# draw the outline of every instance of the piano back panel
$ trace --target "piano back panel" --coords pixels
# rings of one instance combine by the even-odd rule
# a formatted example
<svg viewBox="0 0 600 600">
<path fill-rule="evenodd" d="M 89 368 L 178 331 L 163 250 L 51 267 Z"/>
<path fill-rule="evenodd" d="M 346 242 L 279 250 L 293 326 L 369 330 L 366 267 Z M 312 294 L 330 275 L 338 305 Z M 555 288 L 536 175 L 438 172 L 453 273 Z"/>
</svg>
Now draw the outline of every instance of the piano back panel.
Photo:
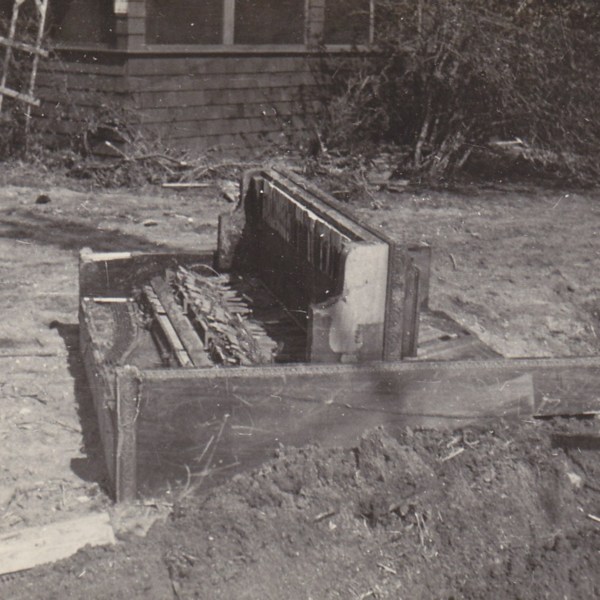
<svg viewBox="0 0 600 600">
<path fill-rule="evenodd" d="M 275 183 L 268 180 L 263 180 L 263 187 L 256 200 L 257 218 L 255 229 L 258 234 L 255 239 L 257 255 L 254 263 L 261 279 L 291 311 L 303 311 L 306 316 L 311 304 L 324 302 L 342 292 L 344 253 L 349 240 L 332 226 L 321 220 L 308 207 L 304 206 Z"/>
<path fill-rule="evenodd" d="M 309 312 L 309 362 L 360 362 L 384 359 L 384 346 L 389 248 L 386 244 L 362 243 L 352 242 L 344 260 L 343 289 L 341 294 L 324 303 L 311 305 Z"/>
<path fill-rule="evenodd" d="M 307 357 L 310 362 L 335 362 L 381 360 L 383 356 L 388 274 L 389 244 L 358 223 L 284 177 L 273 171 L 258 171 L 245 176 L 242 188 L 242 207 L 220 221 L 219 259 L 221 266 L 257 276 L 267 287 L 292 313 L 307 332 Z"/>
</svg>

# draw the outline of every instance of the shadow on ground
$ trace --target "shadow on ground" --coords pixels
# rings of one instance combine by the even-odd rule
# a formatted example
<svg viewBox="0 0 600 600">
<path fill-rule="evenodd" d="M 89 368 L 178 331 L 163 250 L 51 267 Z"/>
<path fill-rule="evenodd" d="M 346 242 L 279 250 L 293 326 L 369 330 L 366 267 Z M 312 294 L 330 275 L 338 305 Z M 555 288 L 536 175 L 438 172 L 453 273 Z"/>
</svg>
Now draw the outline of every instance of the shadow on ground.
<svg viewBox="0 0 600 600">
<path fill-rule="evenodd" d="M 71 467 L 74 473 L 84 481 L 98 483 L 104 491 L 109 492 L 109 480 L 104 459 L 102 444 L 92 396 L 89 387 L 82 357 L 80 352 L 79 333 L 79 326 L 75 324 L 70 324 L 53 321 L 49 326 L 57 331 L 64 341 L 67 351 L 68 370 L 74 380 L 74 394 L 78 417 L 80 421 L 82 432 L 84 458 L 72 458 Z"/>
<path fill-rule="evenodd" d="M 89 247 L 96 251 L 127 250 L 140 250 L 185 251 L 185 248 L 166 244 L 155 243 L 142 236 L 127 234 L 117 229 L 104 230 L 90 224 L 50 217 L 42 214 L 37 214 L 31 211 L 11 211 L 5 211 L 0 221 L 0 238 L 12 239 L 33 242 L 43 245 L 52 245 L 68 250 L 78 250 L 84 245 Z"/>
</svg>

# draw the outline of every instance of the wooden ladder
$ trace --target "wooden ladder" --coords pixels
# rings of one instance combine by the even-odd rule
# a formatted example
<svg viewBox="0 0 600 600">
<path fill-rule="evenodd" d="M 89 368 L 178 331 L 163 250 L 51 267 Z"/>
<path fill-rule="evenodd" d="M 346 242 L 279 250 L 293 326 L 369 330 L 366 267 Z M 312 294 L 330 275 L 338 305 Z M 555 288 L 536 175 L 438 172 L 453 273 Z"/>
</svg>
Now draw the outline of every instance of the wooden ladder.
<svg viewBox="0 0 600 600">
<path fill-rule="evenodd" d="M 40 100 L 34 97 L 34 90 L 40 56 L 47 57 L 49 52 L 41 47 L 45 28 L 48 4 L 49 0 L 32 0 L 35 4 L 37 20 L 37 29 L 35 43 L 29 43 L 15 39 L 19 14 L 21 7 L 28 0 L 14 0 L 12 15 L 7 38 L 0 35 L 0 45 L 5 48 L 5 53 L 0 80 L 0 114 L 2 110 L 4 96 L 26 103 L 26 128 L 29 124 L 31 107 L 40 105 Z M 26 90 L 19 91 L 8 87 L 7 83 L 13 51 L 18 51 L 27 53 L 33 56 L 29 78 L 29 83 Z"/>
</svg>

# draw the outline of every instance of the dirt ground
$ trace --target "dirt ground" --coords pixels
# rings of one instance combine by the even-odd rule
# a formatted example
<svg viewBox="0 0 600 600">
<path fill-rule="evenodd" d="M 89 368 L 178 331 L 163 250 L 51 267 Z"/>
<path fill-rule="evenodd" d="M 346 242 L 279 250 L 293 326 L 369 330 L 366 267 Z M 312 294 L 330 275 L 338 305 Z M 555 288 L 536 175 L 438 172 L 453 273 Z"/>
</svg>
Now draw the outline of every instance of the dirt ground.
<svg viewBox="0 0 600 600">
<path fill-rule="evenodd" d="M 159 503 L 126 509 L 113 508 L 106 494 L 105 474 L 93 410 L 79 355 L 77 317 L 77 265 L 79 249 L 85 246 L 98 250 L 192 250 L 216 244 L 216 215 L 232 208 L 215 187 L 178 193 L 151 189 L 114 193 L 66 187 L 27 172 L 0 177 L 0 313 L 0 533 L 51 522 L 103 509 L 110 512 L 120 540 L 115 547 L 82 550 L 73 558 L 0 580 L 0 599 L 75 598 L 373 599 L 388 598 L 600 598 L 600 523 L 592 517 L 600 518 L 600 423 L 597 419 L 537 421 L 458 431 L 369 431 L 351 449 L 285 448 L 258 472 L 238 476 L 227 485 L 193 498 L 182 493 L 174 506 Z M 398 240 L 434 246 L 431 307 L 445 310 L 505 356 L 600 355 L 600 194 L 508 186 L 439 192 L 407 189 L 400 193 L 383 192 L 351 206 L 365 219 Z"/>
</svg>

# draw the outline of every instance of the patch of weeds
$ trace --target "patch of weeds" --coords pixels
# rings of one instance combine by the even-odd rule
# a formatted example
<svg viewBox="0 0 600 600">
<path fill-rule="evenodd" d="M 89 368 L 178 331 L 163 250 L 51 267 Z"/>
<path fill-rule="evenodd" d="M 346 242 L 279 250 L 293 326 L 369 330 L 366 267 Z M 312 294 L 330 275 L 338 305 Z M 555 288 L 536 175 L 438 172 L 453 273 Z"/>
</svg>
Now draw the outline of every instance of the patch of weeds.
<svg viewBox="0 0 600 600">
<path fill-rule="evenodd" d="M 322 88 L 321 112 L 316 117 L 311 157 L 328 159 L 335 150 L 344 156 L 361 154 L 367 157 L 379 151 L 382 144 L 393 144 L 398 150 L 397 175 L 430 182 L 449 180 L 476 164 L 480 167 L 483 155 L 489 165 L 503 162 L 537 172 L 558 174 L 562 178 L 583 183 L 594 182 L 600 173 L 600 127 L 596 118 L 595 92 L 600 81 L 597 35 L 600 28 L 600 9 L 596 3 L 582 2 L 459 0 L 377 0 L 375 16 L 376 43 L 367 52 L 356 49 L 345 54 L 325 54 L 318 73 L 330 83 Z"/>
</svg>

